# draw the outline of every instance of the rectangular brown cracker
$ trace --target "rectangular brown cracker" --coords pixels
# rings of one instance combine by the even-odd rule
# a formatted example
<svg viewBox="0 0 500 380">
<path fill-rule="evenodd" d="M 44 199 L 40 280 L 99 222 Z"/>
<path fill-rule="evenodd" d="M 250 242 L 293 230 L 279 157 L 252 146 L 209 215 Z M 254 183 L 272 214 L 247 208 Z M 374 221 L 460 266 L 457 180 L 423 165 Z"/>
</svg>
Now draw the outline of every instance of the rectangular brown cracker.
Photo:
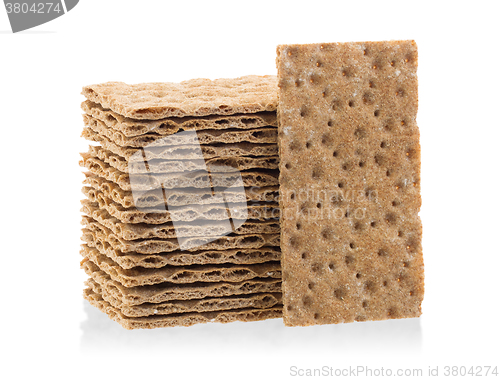
<svg viewBox="0 0 500 380">
<path fill-rule="evenodd" d="M 169 239 L 181 237 L 197 237 L 220 236 L 230 233 L 241 235 L 248 234 L 279 234 L 280 230 L 279 221 L 275 220 L 242 220 L 238 223 L 239 227 L 235 228 L 225 220 L 197 220 L 184 222 L 180 221 L 176 223 L 170 222 L 159 224 L 151 225 L 143 223 L 124 223 L 113 217 L 104 209 L 99 208 L 98 203 L 93 203 L 87 200 L 82 200 L 82 210 L 85 214 L 109 229 L 118 237 L 126 240 L 149 239 L 154 238 L 165 239 Z M 233 218 L 233 223 L 237 222 L 237 218 Z"/>
<path fill-rule="evenodd" d="M 93 242 L 94 245 L 101 244 L 109 244 L 123 253 L 129 253 L 152 254 L 176 251 L 181 249 L 177 239 L 158 239 L 136 240 L 129 240 L 123 239 L 117 236 L 109 229 L 91 218 L 83 216 L 82 223 L 85 227 L 82 231 L 82 240 L 85 242 Z M 237 249 L 246 248 L 252 248 L 256 249 L 265 246 L 279 246 L 279 234 L 254 234 L 238 235 L 230 234 L 213 241 L 211 237 L 198 237 L 186 238 L 183 243 L 186 251 L 213 250 Z"/>
<path fill-rule="evenodd" d="M 83 187 L 82 192 L 87 196 L 88 200 L 83 200 L 82 204 L 89 202 L 93 203 L 97 203 L 99 208 L 104 210 L 122 223 L 146 223 L 150 225 L 160 224 L 172 221 L 172 219 L 182 221 L 191 221 L 200 219 L 209 220 L 223 220 L 228 218 L 228 210 L 226 204 L 214 204 L 202 205 L 196 204 L 187 206 L 175 207 L 169 207 L 168 211 L 162 211 L 155 209 L 148 210 L 133 208 L 125 208 L 119 204 L 115 203 L 102 192 L 91 187 Z M 231 205 L 231 215 L 232 219 L 244 219 L 244 218 L 257 220 L 278 219 L 280 212 L 277 202 L 253 202 L 251 203 L 235 203 Z"/>
<path fill-rule="evenodd" d="M 91 279 L 86 280 L 86 285 L 96 293 L 100 294 L 104 300 L 120 311 L 125 317 L 145 317 L 153 315 L 166 315 L 193 312 L 209 312 L 225 310 L 231 310 L 247 308 L 262 309 L 267 309 L 275 306 L 281 304 L 281 293 L 257 293 L 245 295 L 231 296 L 216 298 L 210 298 L 187 300 L 179 300 L 169 301 L 157 304 L 153 303 L 146 303 L 135 306 L 126 305 L 121 302 L 108 293 L 98 283 Z"/>
<path fill-rule="evenodd" d="M 84 290 L 84 298 L 88 300 L 91 304 L 105 313 L 112 319 L 127 329 L 135 329 L 140 328 L 147 329 L 168 327 L 181 326 L 190 326 L 199 323 L 206 323 L 210 322 L 227 323 L 237 321 L 255 321 L 281 317 L 282 309 L 281 305 L 266 309 L 256 309 L 250 308 L 219 311 L 200 313 L 185 313 L 162 316 L 157 316 L 139 317 L 133 318 L 124 316 L 119 309 L 115 308 L 110 304 L 104 300 L 100 294 L 95 293 L 92 289 L 88 288 Z"/>
<path fill-rule="evenodd" d="M 168 266 L 160 268 L 144 268 L 138 267 L 130 269 L 123 269 L 115 262 L 108 257 L 100 253 L 97 249 L 86 246 L 82 246 L 81 254 L 91 261 L 110 276 L 113 280 L 117 281 L 126 287 L 132 287 L 159 284 L 165 282 L 181 284 L 182 283 L 207 282 L 239 282 L 255 278 L 281 278 L 281 272 L 279 262 L 271 262 L 249 265 L 234 265 L 230 264 L 214 265 Z"/>
<path fill-rule="evenodd" d="M 94 132 L 106 137 L 110 141 L 115 144 L 122 147 L 133 147 L 137 148 L 144 147 L 180 146 L 194 144 L 198 143 L 204 145 L 220 143 L 239 143 L 243 142 L 256 143 L 277 143 L 277 128 L 273 127 L 262 127 L 254 129 L 247 129 L 243 130 L 239 129 L 199 130 L 194 134 L 177 134 L 166 136 L 154 133 L 150 133 L 138 136 L 130 137 L 126 137 L 120 132 L 107 127 L 105 123 L 88 115 L 83 115 L 84 124 Z"/>
<path fill-rule="evenodd" d="M 146 212 L 149 207 L 151 212 L 158 212 L 158 206 L 168 203 L 169 207 L 186 206 L 194 203 L 195 200 L 201 199 L 204 201 L 197 203 L 202 205 L 214 204 L 214 202 L 218 202 L 217 198 L 211 197 L 212 193 L 204 189 L 183 189 L 183 193 L 181 196 L 174 192 L 165 194 L 165 197 L 159 197 L 155 194 L 146 193 L 143 198 L 138 196 L 135 203 L 131 191 L 126 191 L 122 189 L 115 183 L 99 176 L 87 172 L 84 183 L 97 190 L 101 191 L 104 195 L 124 208 L 139 207 Z M 246 188 L 244 195 L 239 192 L 230 193 L 230 189 L 225 189 L 225 197 L 227 202 L 234 203 L 247 201 L 264 202 L 277 202 L 279 198 L 279 193 L 278 186 L 270 186 L 268 187 L 254 187 Z"/>
<path fill-rule="evenodd" d="M 208 145 L 168 146 L 148 148 L 148 153 L 149 159 L 177 160 L 182 159 L 200 159 L 199 151 L 200 147 L 204 159 L 220 157 L 257 156 L 274 156 L 278 155 L 278 149 L 277 144 L 266 144 L 242 142 L 241 143 L 227 144 L 222 143 L 218 144 Z M 82 136 L 87 140 L 100 143 L 103 148 L 108 150 L 117 155 L 121 156 L 130 162 L 135 162 L 139 159 L 142 160 L 141 155 L 135 154 L 142 150 L 138 148 L 128 147 L 123 147 L 116 144 L 106 137 L 95 132 L 91 128 L 85 127 L 82 132 Z"/>
<path fill-rule="evenodd" d="M 178 83 L 149 83 L 130 85 L 120 82 L 110 82 L 83 87 L 82 93 L 87 99 L 128 118 L 155 120 L 170 117 L 201 116 L 212 115 L 229 115 L 239 113 L 253 113 L 265 111 L 275 111 L 277 100 L 276 76 L 245 76 L 240 78 L 211 80 L 207 79 L 194 79 Z"/>
<path fill-rule="evenodd" d="M 278 47 L 279 106 L 280 188 L 284 321 L 287 326 L 322 324 L 420 316 L 424 289 L 424 279 L 421 240 L 420 203 L 420 149 L 418 128 L 416 124 L 417 102 L 417 49 L 414 41 L 391 41 L 385 42 L 340 43 L 303 45 L 283 45 Z"/>
<path fill-rule="evenodd" d="M 111 128 L 121 133 L 127 137 L 133 137 L 153 132 L 162 135 L 170 135 L 180 131 L 197 130 L 217 130 L 230 128 L 237 129 L 250 129 L 268 126 L 277 127 L 277 121 L 276 112 L 264 112 L 248 114 L 238 114 L 225 116 L 217 115 L 211 115 L 203 117 L 198 117 L 168 118 L 157 120 L 140 120 L 127 118 L 108 109 L 104 109 L 100 104 L 94 103 L 87 100 L 82 103 L 82 109 L 88 115 L 105 123 L 107 127 Z"/>
<path fill-rule="evenodd" d="M 151 254 L 147 255 L 135 253 L 131 253 L 125 254 L 113 247 L 105 241 L 101 241 L 86 239 L 86 246 L 98 249 L 100 253 L 109 257 L 124 269 L 130 269 L 135 267 L 152 268 L 160 268 L 169 265 L 177 266 L 188 265 L 223 264 L 227 263 L 236 264 L 253 264 L 262 263 L 270 261 L 280 261 L 281 255 L 279 247 L 263 247 L 255 249 L 244 249 L 208 250 L 203 250 L 190 252 L 182 251 L 175 251 L 157 254 Z"/>
<path fill-rule="evenodd" d="M 137 174 L 142 173 L 154 173 L 177 172 L 204 170 L 209 166 L 213 168 L 224 166 L 241 170 L 245 170 L 258 168 L 269 169 L 278 169 L 279 156 L 249 157 L 242 156 L 224 157 L 217 157 L 205 160 L 196 160 L 198 159 L 187 160 L 181 159 L 177 160 L 163 159 L 149 160 L 147 168 L 140 162 L 130 162 L 124 158 L 98 146 L 89 146 L 88 152 L 81 154 L 82 158 L 89 157 L 98 158 L 119 171 L 124 172 Z"/>
<path fill-rule="evenodd" d="M 249 187 L 254 186 L 258 187 L 273 186 L 278 185 L 278 170 L 256 169 L 251 170 L 240 172 L 235 171 L 231 172 L 226 175 L 212 175 L 210 180 L 207 175 L 207 171 L 197 171 L 185 173 L 163 173 L 141 174 L 134 174 L 133 178 L 135 182 L 135 190 L 142 191 L 154 190 L 163 187 L 164 189 L 195 188 L 206 188 L 210 186 L 226 188 L 232 186 L 240 177 L 244 187 Z M 119 171 L 98 158 L 86 156 L 84 155 L 83 159 L 80 163 L 81 166 L 87 168 L 91 173 L 116 183 L 121 188 L 126 191 L 131 191 L 131 179 L 128 173 Z"/>
<path fill-rule="evenodd" d="M 112 296 L 122 304 L 130 306 L 139 305 L 146 303 L 160 303 L 175 300 L 181 300 L 200 299 L 210 297 L 223 297 L 235 295 L 239 295 L 259 293 L 274 293 L 281 292 L 281 279 L 271 278 L 256 278 L 238 282 L 223 282 L 205 283 L 201 282 L 184 284 L 164 283 L 154 285 L 134 287 L 126 287 L 113 279 L 90 260 L 84 260 L 81 265 L 85 272 L 90 277 Z"/>
</svg>

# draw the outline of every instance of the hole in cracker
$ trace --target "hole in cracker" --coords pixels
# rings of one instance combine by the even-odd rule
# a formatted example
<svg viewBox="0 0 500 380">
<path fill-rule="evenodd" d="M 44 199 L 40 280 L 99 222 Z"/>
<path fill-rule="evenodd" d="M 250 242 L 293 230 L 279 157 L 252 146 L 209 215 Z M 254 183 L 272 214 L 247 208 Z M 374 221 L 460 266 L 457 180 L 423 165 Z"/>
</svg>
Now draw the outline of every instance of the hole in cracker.
<svg viewBox="0 0 500 380">
<path fill-rule="evenodd" d="M 296 229 L 299 230 L 300 230 L 302 226 L 301 227 L 301 223 L 297 222 L 296 225 Z"/>
<path fill-rule="evenodd" d="M 387 143 L 384 141 L 382 141 L 380 145 L 381 148 L 386 148 L 387 147 Z"/>
<path fill-rule="evenodd" d="M 322 207 L 322 205 L 319 201 L 316 205 L 316 206 L 318 209 Z"/>
<path fill-rule="evenodd" d="M 390 318 L 396 318 L 397 314 L 396 316 L 396 309 L 394 308 L 390 308 L 389 310 L 388 308 L 387 316 Z"/>
<path fill-rule="evenodd" d="M 373 88 L 375 88 L 375 82 L 372 80 L 371 79 L 368 83 L 368 87 Z"/>
<path fill-rule="evenodd" d="M 347 291 L 344 287 L 340 287 L 334 290 L 334 295 L 337 299 L 342 300 L 347 296 Z"/>
<path fill-rule="evenodd" d="M 384 165 L 386 161 L 382 155 L 381 154 L 377 154 L 376 156 L 375 154 L 374 160 L 377 165 L 382 166 Z"/>
<path fill-rule="evenodd" d="M 288 311 L 294 310 L 293 309 L 292 305 L 288 305 L 287 308 Z"/>
<path fill-rule="evenodd" d="M 398 89 L 396 92 L 396 96 L 403 97 L 404 95 L 404 90 L 402 89 Z"/>
<path fill-rule="evenodd" d="M 345 216 L 344 214 L 345 218 L 348 218 L 350 215 L 349 211 L 346 211 Z"/>
<path fill-rule="evenodd" d="M 348 106 L 351 107 L 351 108 L 355 106 L 355 102 L 352 100 L 348 102 Z"/>
<path fill-rule="evenodd" d="M 290 199 L 293 200 L 295 199 L 295 194 L 293 191 L 290 196 Z"/>
<path fill-rule="evenodd" d="M 393 200 L 391 204 L 392 204 L 393 207 L 395 207 L 399 206 L 400 202 L 397 200 Z"/>
<path fill-rule="evenodd" d="M 388 252 L 386 250 L 382 249 L 380 249 L 377 254 L 379 255 L 377 256 L 384 257 L 388 256 Z"/>
<path fill-rule="evenodd" d="M 355 249 L 356 247 L 355 243 L 353 242 L 352 241 L 349 245 L 349 246 L 351 249 Z"/>
<path fill-rule="evenodd" d="M 408 148 L 405 154 L 407 158 L 408 157 L 410 159 L 414 159 L 416 157 L 417 153 L 416 149 L 413 148 L 409 148 L 409 150 Z"/>
<path fill-rule="evenodd" d="M 406 121 L 404 120 L 405 119 L 401 120 L 400 124 L 402 125 L 400 126 L 405 126 L 406 125 Z"/>
<path fill-rule="evenodd" d="M 354 226 L 354 230 L 360 232 L 364 230 L 365 228 L 364 224 L 362 222 L 358 221 L 356 222 L 355 222 Z"/>
<path fill-rule="evenodd" d="M 307 143 L 306 141 L 306 148 L 309 149 L 312 147 L 312 142 L 308 141 Z"/>
<path fill-rule="evenodd" d="M 358 165 L 360 166 L 358 167 L 362 167 L 361 168 L 365 166 L 365 163 L 362 161 L 360 161 Z"/>
<path fill-rule="evenodd" d="M 308 112 L 309 112 L 307 107 L 306 106 L 302 106 L 300 110 L 300 115 L 301 117 L 305 117 L 308 116 Z"/>
<path fill-rule="evenodd" d="M 290 169 L 291 168 L 291 164 L 290 163 L 286 163 L 285 166 L 286 169 Z"/>
<path fill-rule="evenodd" d="M 321 232 L 321 236 L 325 239 L 327 240 L 332 238 L 333 236 L 333 230 L 329 227 L 325 227 Z"/>
<path fill-rule="evenodd" d="M 370 224 L 371 227 L 374 228 L 377 226 L 377 222 L 376 221 L 372 221 Z"/>
<path fill-rule="evenodd" d="M 385 288 L 388 284 L 388 283 L 387 280 L 383 281 L 383 285 Z"/>
<path fill-rule="evenodd" d="M 319 319 L 320 315 L 319 317 L 319 313 L 314 313 L 313 319 L 314 318 L 315 320 Z"/>
<path fill-rule="evenodd" d="M 338 156 L 338 152 L 336 151 L 333 152 L 333 157 L 337 157 Z"/>
<path fill-rule="evenodd" d="M 296 87 L 300 87 L 302 85 L 302 81 L 300 79 L 296 79 L 298 80 L 295 80 L 295 85 Z"/>
<path fill-rule="evenodd" d="M 302 258 L 302 259 L 306 260 L 308 256 L 309 255 L 305 252 L 303 252 L 301 256 Z"/>
<path fill-rule="evenodd" d="M 299 150 L 300 148 L 300 146 L 299 142 L 295 141 L 291 141 L 293 142 L 290 142 L 289 146 L 289 150 L 292 151 Z"/>
<path fill-rule="evenodd" d="M 342 169 L 346 171 L 352 170 L 353 166 L 352 162 L 348 162 L 350 161 L 343 163 Z"/>
<path fill-rule="evenodd" d="M 368 303 L 366 300 L 362 302 L 362 306 L 363 308 L 367 308 L 368 307 Z"/>
<path fill-rule="evenodd" d="M 363 276 L 359 273 L 357 273 L 356 276 L 357 279 L 361 278 Z"/>
<path fill-rule="evenodd" d="M 388 178 L 391 174 L 391 171 L 389 170 L 386 171 L 386 175 Z"/>
<path fill-rule="evenodd" d="M 332 103 L 332 107 L 331 105 L 332 110 L 336 111 L 341 109 L 341 102 L 338 100 L 334 100 Z"/>
<path fill-rule="evenodd" d="M 365 129 L 363 127 L 359 127 L 355 130 L 354 135 L 355 137 L 359 139 L 361 139 L 365 138 L 367 134 Z"/>
<path fill-rule="evenodd" d="M 312 172 L 312 178 L 316 180 L 320 179 L 322 175 L 323 171 L 321 167 L 317 166 L 319 167 L 315 167 Z"/>
<path fill-rule="evenodd" d="M 307 307 L 311 306 L 312 302 L 312 297 L 307 295 L 306 295 L 302 298 L 302 302 L 305 307 Z"/>
<path fill-rule="evenodd" d="M 322 271 L 322 267 L 321 263 L 313 263 L 311 266 L 311 270 L 315 273 L 321 273 Z"/>
<path fill-rule="evenodd" d="M 328 134 L 324 134 L 322 137 L 321 143 L 324 145 L 328 146 L 332 144 L 332 139 L 330 135 Z"/>
<path fill-rule="evenodd" d="M 374 102 L 374 95 L 370 92 L 365 92 L 362 99 L 364 104 L 373 104 Z"/>
<path fill-rule="evenodd" d="M 354 264 L 355 258 L 352 256 L 346 256 L 345 258 L 345 262 L 347 266 L 350 266 Z"/>
<path fill-rule="evenodd" d="M 309 78 L 309 82 L 312 84 L 317 84 L 321 82 L 322 81 L 320 76 L 318 74 L 312 73 Z"/>
<path fill-rule="evenodd" d="M 377 117 L 379 117 L 380 113 L 380 110 L 375 110 L 374 112 L 374 116 Z"/>
<path fill-rule="evenodd" d="M 328 266 L 329 270 L 332 271 L 336 268 L 335 267 L 334 263 L 329 263 Z"/>
<path fill-rule="evenodd" d="M 338 185 L 339 188 L 343 188 L 344 186 L 343 182 L 339 182 Z"/>
<path fill-rule="evenodd" d="M 386 222 L 391 225 L 395 224 L 397 220 L 397 218 L 396 214 L 392 213 L 387 213 L 385 217 Z"/>
<path fill-rule="evenodd" d="M 309 282 L 308 287 L 310 290 L 314 290 L 313 289 L 315 285 L 313 282 Z"/>
<path fill-rule="evenodd" d="M 367 281 L 364 285 L 365 290 L 366 290 L 371 293 L 372 293 L 376 290 L 376 286 L 374 282 L 372 281 Z"/>
<path fill-rule="evenodd" d="M 293 248 L 298 248 L 300 243 L 299 238 L 295 236 L 291 236 L 289 240 L 289 245 Z"/>
<path fill-rule="evenodd" d="M 331 120 L 330 119 L 327 123 L 328 126 L 331 127 L 333 126 L 333 121 Z"/>
</svg>

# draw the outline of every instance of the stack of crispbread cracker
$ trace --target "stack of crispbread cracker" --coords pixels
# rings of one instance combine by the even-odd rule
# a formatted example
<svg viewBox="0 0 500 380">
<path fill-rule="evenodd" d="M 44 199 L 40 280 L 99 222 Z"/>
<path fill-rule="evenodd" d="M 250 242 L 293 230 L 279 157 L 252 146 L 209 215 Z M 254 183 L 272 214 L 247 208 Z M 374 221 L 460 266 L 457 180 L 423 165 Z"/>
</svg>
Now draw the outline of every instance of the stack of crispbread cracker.
<svg viewBox="0 0 500 380">
<path fill-rule="evenodd" d="M 83 94 L 87 99 L 82 105 L 84 112 L 84 137 L 93 142 L 80 164 L 86 168 L 83 207 L 82 267 L 89 276 L 84 296 L 90 302 L 128 329 L 189 325 L 211 321 L 222 322 L 259 320 L 282 316 L 279 211 L 278 205 L 277 84 L 276 76 L 249 76 L 235 79 L 210 80 L 202 79 L 183 82 L 178 84 L 158 83 L 135 85 L 114 82 L 84 87 Z"/>
</svg>

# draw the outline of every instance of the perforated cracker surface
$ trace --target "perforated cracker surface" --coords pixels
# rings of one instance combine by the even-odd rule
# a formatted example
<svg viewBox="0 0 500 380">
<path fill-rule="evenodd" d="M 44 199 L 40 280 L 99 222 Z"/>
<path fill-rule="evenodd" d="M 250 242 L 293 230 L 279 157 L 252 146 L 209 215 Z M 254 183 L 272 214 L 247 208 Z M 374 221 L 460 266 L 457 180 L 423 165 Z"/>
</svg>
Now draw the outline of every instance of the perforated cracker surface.
<svg viewBox="0 0 500 380">
<path fill-rule="evenodd" d="M 155 120 L 167 117 L 175 117 L 217 115 L 229 115 L 237 113 L 253 113 L 265 111 L 272 111 L 276 109 L 277 99 L 276 76 L 246 76 L 241 78 L 212 80 L 206 79 L 195 79 L 177 83 L 149 83 L 130 85 L 120 82 L 111 82 L 87 86 L 83 88 L 82 94 L 90 101 L 101 104 L 103 108 L 107 108 L 119 114 L 130 118 Z"/>
<path fill-rule="evenodd" d="M 279 46 L 277 60 L 279 83 L 280 200 L 282 209 L 281 234 L 283 277 L 284 323 L 289 326 L 387 319 L 419 316 L 423 293 L 423 265 L 421 245 L 421 223 L 418 214 L 420 206 L 420 157 L 419 134 L 416 123 L 417 103 L 417 50 L 414 41 L 376 42 Z"/>
</svg>

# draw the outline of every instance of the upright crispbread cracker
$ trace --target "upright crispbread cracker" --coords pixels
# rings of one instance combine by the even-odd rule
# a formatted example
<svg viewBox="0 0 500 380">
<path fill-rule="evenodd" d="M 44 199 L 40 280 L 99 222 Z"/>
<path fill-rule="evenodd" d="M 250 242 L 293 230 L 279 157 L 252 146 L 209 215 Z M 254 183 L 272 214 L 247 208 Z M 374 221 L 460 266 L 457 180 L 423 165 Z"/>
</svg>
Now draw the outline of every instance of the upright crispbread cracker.
<svg viewBox="0 0 500 380">
<path fill-rule="evenodd" d="M 264 112 L 248 114 L 238 114 L 226 116 L 216 115 L 211 115 L 203 117 L 198 117 L 168 118 L 157 120 L 140 120 L 127 118 L 108 109 L 104 109 L 100 104 L 94 103 L 87 100 L 82 103 L 82 108 L 85 113 L 105 123 L 108 127 L 120 132 L 127 137 L 139 136 L 147 133 L 154 132 L 163 135 L 170 135 L 180 131 L 197 130 L 217 130 L 230 128 L 241 129 L 250 129 L 268 126 L 276 127 L 277 123 L 276 112 Z"/>
<path fill-rule="evenodd" d="M 177 239 L 163 239 L 131 240 L 126 240 L 118 237 L 110 230 L 93 219 L 83 216 L 82 223 L 85 227 L 83 230 L 82 240 L 86 242 L 91 241 L 94 245 L 107 243 L 123 253 L 127 253 L 154 254 L 181 250 Z M 243 248 L 252 248 L 256 249 L 265 246 L 279 246 L 279 234 L 258 234 L 236 235 L 230 234 L 213 241 L 211 237 L 198 237 L 186 238 L 183 245 L 187 251 L 212 250 L 238 249 Z"/>
<path fill-rule="evenodd" d="M 153 316 L 133 318 L 127 317 L 121 313 L 119 309 L 115 308 L 110 304 L 104 300 L 100 294 L 95 293 L 92 289 L 88 288 L 84 290 L 84 298 L 88 300 L 91 304 L 107 314 L 112 319 L 127 329 L 148 329 L 179 326 L 191 326 L 198 323 L 205 323 L 209 322 L 226 323 L 237 321 L 255 321 L 281 317 L 282 309 L 281 305 L 266 309 L 256 309 L 250 308 L 199 313 L 185 313 L 162 316 Z"/>
<path fill-rule="evenodd" d="M 239 282 L 255 278 L 281 278 L 281 272 L 279 262 L 270 262 L 258 264 L 246 265 L 234 265 L 230 264 L 212 265 L 170 266 L 159 268 L 144 268 L 138 267 L 130 269 L 123 269 L 115 262 L 108 257 L 100 253 L 97 249 L 86 246 L 82 246 L 81 255 L 91 261 L 114 280 L 126 287 L 131 287 L 160 284 L 165 282 L 179 284 L 185 283 L 206 282 Z"/>
<path fill-rule="evenodd" d="M 126 240 L 149 239 L 154 238 L 165 239 L 169 239 L 181 237 L 199 237 L 218 236 L 230 233 L 234 233 L 239 235 L 259 233 L 260 234 L 279 234 L 279 221 L 275 220 L 266 220 L 260 221 L 246 220 L 235 230 L 227 220 L 197 220 L 189 222 L 179 222 L 175 224 L 171 222 L 160 224 L 151 225 L 143 223 L 124 223 L 113 217 L 104 209 L 99 208 L 98 204 L 83 199 L 81 211 L 88 216 L 111 230 L 118 237 Z M 232 218 L 235 223 L 235 218 Z"/>
<path fill-rule="evenodd" d="M 423 293 L 423 263 L 421 245 L 421 223 L 418 214 L 420 206 L 420 156 L 419 135 L 416 123 L 417 103 L 417 50 L 414 41 L 298 45 L 278 46 L 279 106 L 280 187 L 284 320 L 287 326 L 321 324 L 419 316 Z"/>
<path fill-rule="evenodd" d="M 104 272 L 96 265 L 89 260 L 80 264 L 86 273 L 108 293 L 124 305 L 132 306 L 147 303 L 160 303 L 175 300 L 183 300 L 200 299 L 208 297 L 223 297 L 237 295 L 260 293 L 272 293 L 281 292 L 281 280 L 273 278 L 256 278 L 244 281 L 231 283 L 229 282 L 199 283 L 179 284 L 165 283 L 154 285 L 128 288 L 116 281 L 112 280 L 110 276 Z"/>
<path fill-rule="evenodd" d="M 99 146 L 89 146 L 89 152 L 80 154 L 83 157 L 92 157 L 100 159 L 109 165 L 122 172 L 126 172 L 135 174 L 148 173 L 182 172 L 187 171 L 206 170 L 207 166 L 219 169 L 226 166 L 228 171 L 233 169 L 244 170 L 259 168 L 268 169 L 278 169 L 279 156 L 261 157 L 247 157 L 243 156 L 229 157 L 217 157 L 205 160 L 198 160 L 194 159 L 190 160 L 173 160 L 165 159 L 149 160 L 147 168 L 142 163 L 133 162 L 129 162 L 124 158 L 109 151 Z"/>
<path fill-rule="evenodd" d="M 211 196 L 212 192 L 207 192 L 207 189 L 194 189 L 190 190 L 184 189 L 181 195 L 174 192 L 165 195 L 165 197 L 160 197 L 155 194 L 146 193 L 143 197 L 138 197 L 135 202 L 131 192 L 123 190 L 115 183 L 106 179 L 90 173 L 84 173 L 86 176 L 84 183 L 98 190 L 102 191 L 104 195 L 125 208 L 138 207 L 145 210 L 150 207 L 152 212 L 159 209 L 156 206 L 167 204 L 174 207 L 179 206 L 186 206 L 196 203 L 205 205 L 219 203 L 218 199 Z M 229 188 L 225 190 L 225 196 L 226 202 L 235 203 L 248 201 L 265 202 L 277 202 L 279 198 L 278 186 L 270 186 L 268 187 L 256 187 L 246 188 L 244 196 L 240 191 L 231 193 Z M 196 202 L 200 200 L 201 198 L 202 202 Z"/>
<path fill-rule="evenodd" d="M 88 200 L 81 201 L 82 203 L 91 202 L 97 203 L 99 208 L 107 211 L 109 214 L 123 223 L 146 223 L 151 225 L 160 224 L 172 221 L 172 219 L 180 221 L 190 221 L 202 219 L 207 220 L 224 220 L 228 218 L 228 210 L 225 204 L 194 205 L 178 207 L 169 207 L 168 211 L 160 212 L 156 209 L 148 210 L 133 208 L 125 208 L 105 196 L 104 193 L 91 187 L 83 187 L 82 192 L 87 196 Z M 255 202 L 249 203 L 235 203 L 231 205 L 231 219 L 252 219 L 256 220 L 279 219 L 280 210 L 278 204 L 274 202 L 262 203 Z"/>
<path fill-rule="evenodd" d="M 213 187 L 219 187 L 226 188 L 234 185 L 235 182 L 241 178 L 243 186 L 248 187 L 254 186 L 259 187 L 278 185 L 278 170 L 254 169 L 248 171 L 240 172 L 236 171 L 230 172 L 226 175 L 212 175 L 211 180 L 208 176 L 207 171 L 200 171 L 190 172 L 186 175 L 185 173 L 168 173 L 134 174 L 135 190 L 144 191 L 157 189 L 162 187 L 166 189 L 193 188 L 207 188 L 211 182 Z M 79 165 L 86 168 L 92 173 L 115 183 L 125 191 L 131 191 L 130 177 L 128 173 L 119 171 L 99 159 L 94 157 L 84 156 Z"/>
<path fill-rule="evenodd" d="M 126 137 L 120 132 L 107 127 L 105 123 L 88 115 L 83 115 L 84 124 L 93 131 L 98 134 L 105 137 L 115 144 L 122 147 L 133 147 L 138 148 L 143 147 L 180 146 L 194 144 L 198 143 L 203 145 L 207 145 L 219 143 L 239 143 L 243 142 L 256 143 L 277 143 L 277 128 L 273 127 L 263 127 L 255 129 L 247 129 L 243 130 L 235 129 L 207 130 L 199 130 L 194 134 L 177 134 L 166 136 L 154 133 L 150 133 L 138 136 L 130 137 Z"/>
<path fill-rule="evenodd" d="M 166 315 L 193 312 L 208 312 L 226 310 L 232 310 L 245 308 L 266 309 L 276 306 L 281 302 L 281 293 L 258 293 L 245 295 L 231 296 L 216 298 L 210 298 L 187 300 L 181 300 L 169 301 L 157 304 L 147 303 L 135 306 L 126 305 L 108 293 L 96 282 L 92 279 L 88 279 L 85 284 L 96 293 L 100 294 L 104 300 L 120 311 L 125 317 L 145 317 L 153 315 Z"/>
<path fill-rule="evenodd" d="M 103 108 L 109 109 L 123 116 L 136 119 L 144 119 L 155 120 L 170 117 L 201 116 L 212 115 L 229 115 L 239 113 L 252 113 L 276 110 L 277 99 L 276 76 L 245 76 L 240 78 L 211 80 L 207 79 L 195 79 L 177 83 L 149 83 L 130 85 L 120 82 L 111 82 L 87 86 L 83 88 L 82 94 L 90 101 L 101 104 Z"/>
<path fill-rule="evenodd" d="M 229 144 L 199 145 L 154 147 L 148 150 L 149 159 L 179 160 L 180 159 L 200 159 L 199 151 L 201 146 L 201 150 L 204 159 L 223 157 L 254 156 L 276 156 L 278 152 L 277 144 L 271 144 L 249 143 L 242 142 L 242 143 Z M 87 127 L 82 130 L 82 136 L 87 140 L 100 143 L 102 147 L 117 155 L 121 156 L 130 162 L 135 162 L 139 159 L 143 159 L 135 153 L 142 151 L 138 148 L 118 146 L 106 137 L 95 132 L 91 129 Z"/>
</svg>

